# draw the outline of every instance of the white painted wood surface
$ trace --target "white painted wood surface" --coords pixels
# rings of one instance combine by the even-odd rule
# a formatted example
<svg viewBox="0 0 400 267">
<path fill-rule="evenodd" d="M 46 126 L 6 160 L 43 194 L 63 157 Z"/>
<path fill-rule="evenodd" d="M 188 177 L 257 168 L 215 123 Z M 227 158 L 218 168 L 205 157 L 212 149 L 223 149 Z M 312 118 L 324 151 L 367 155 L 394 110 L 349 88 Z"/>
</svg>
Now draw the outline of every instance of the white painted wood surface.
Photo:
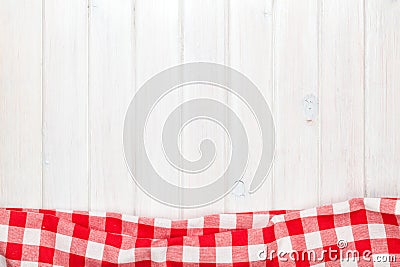
<svg viewBox="0 0 400 267">
<path fill-rule="evenodd" d="M 162 1 L 158 0 L 93 0 L 49 1 L 5 0 L 0 3 L 0 206 L 11 206 L 103 210 L 116 211 L 145 216 L 157 216 L 174 218 L 199 216 L 208 213 L 308 207 L 360 196 L 400 197 L 399 177 L 400 143 L 399 73 L 400 69 L 400 5 L 398 1 L 385 0 L 301 1 L 271 0 Z M 209 61 L 229 65 L 245 74 L 256 84 L 269 103 L 275 118 L 277 147 L 275 161 L 268 179 L 257 193 L 243 197 L 231 194 L 213 205 L 200 209 L 182 210 L 165 206 L 153 200 L 139 189 L 127 173 L 122 150 L 122 129 L 125 112 L 135 92 L 148 79 L 160 71 L 181 62 Z M 183 153 L 189 157 L 197 157 L 193 146 L 198 144 L 199 137 L 214 135 L 217 142 L 222 142 L 224 161 L 218 163 L 213 173 L 219 173 L 227 165 L 228 143 L 217 127 L 207 127 L 197 131 L 192 129 L 181 141 Z M 314 94 L 319 100 L 319 113 L 313 121 L 308 121 L 304 111 L 304 96 Z M 198 94 L 185 90 L 167 103 L 172 106 Z M 228 95 L 214 93 L 234 107 L 238 104 Z M 156 138 L 156 126 L 151 126 L 149 138 Z M 180 185 L 191 184 L 180 175 L 177 180 Z M 161 163 L 163 155 L 156 154 L 155 160 Z"/>
<path fill-rule="evenodd" d="M 28 0 L 20 1 L 7 0 L 1 2 L 0 7 L 0 188 L 0 201 L 2 206 L 25 206 L 40 207 L 42 203 L 42 65 L 42 9 L 41 2 Z"/>
<path fill-rule="evenodd" d="M 272 112 L 274 108 L 273 94 L 274 95 L 272 83 L 273 79 L 273 70 L 272 66 L 273 62 L 273 30 L 272 1 L 258 0 L 240 1 L 242 0 L 232 0 L 229 4 L 229 35 L 228 60 L 226 64 L 243 73 L 253 82 L 254 82 L 269 104 Z M 270 173 L 262 187 L 252 195 L 247 193 L 250 186 L 249 182 L 244 181 L 244 196 L 240 196 L 243 192 L 239 190 L 236 194 L 229 194 L 225 200 L 225 211 L 229 212 L 240 211 L 271 209 L 273 208 L 273 176 L 274 170 L 272 168 Z M 228 105 L 235 107 L 237 104 L 234 99 L 228 96 Z M 257 168 L 257 163 L 250 161 L 249 168 Z M 253 139 L 253 136 L 248 137 Z"/>
<path fill-rule="evenodd" d="M 42 69 L 43 77 L 42 93 L 43 97 L 43 208 L 84 209 L 89 209 L 89 168 L 88 109 L 88 51 L 87 47 L 88 17 L 87 0 L 66 1 L 62 0 L 52 1 L 43 1 L 43 63 Z"/>
<path fill-rule="evenodd" d="M 221 64 L 226 64 L 228 59 L 228 14 L 229 12 L 228 1 L 203 0 L 205 1 L 183 1 L 182 17 L 183 37 L 183 62 L 213 62 Z M 215 123 L 212 127 L 202 128 L 206 126 L 199 124 L 198 127 L 192 127 L 192 131 L 182 137 L 182 150 L 184 155 L 191 156 L 195 159 L 200 156 L 197 149 L 201 142 L 193 142 L 193 140 L 197 140 L 201 141 L 202 137 L 212 136 L 216 146 L 220 145 L 212 170 L 197 175 L 190 179 L 183 176 L 182 181 L 182 186 L 189 186 L 199 180 L 206 180 L 210 177 L 218 177 L 223 174 L 226 166 L 227 148 L 223 134 L 219 126 Z M 224 201 L 222 200 L 205 207 L 194 209 L 183 210 L 185 217 L 195 217 L 200 214 L 219 213 L 224 212 Z M 182 97 L 183 101 L 202 96 L 201 92 L 210 86 L 204 85 L 195 85 L 190 88 L 183 88 L 183 93 Z M 207 96 L 217 98 L 224 103 L 227 103 L 227 93 L 218 91 L 214 88 L 215 91 Z M 188 112 L 183 109 L 183 113 Z M 225 118 L 228 115 L 224 114 Z"/>
<path fill-rule="evenodd" d="M 89 184 L 90 206 L 91 210 L 115 210 L 120 212 L 133 213 L 135 206 L 134 198 L 135 194 L 135 187 L 126 167 L 123 154 L 122 135 L 123 122 L 126 109 L 135 91 L 134 66 L 134 7 L 132 1 L 124 0 L 111 1 L 103 0 L 90 1 L 89 18 L 89 84 L 88 93 L 89 97 L 88 106 L 89 151 L 90 165 Z"/>
<path fill-rule="evenodd" d="M 363 196 L 364 192 L 364 8 L 363 1 L 355 0 L 330 1 L 321 1 L 320 16 L 320 108 L 320 119 L 321 123 L 320 138 L 320 195 L 321 203 L 324 204 L 342 200 L 349 196 Z M 373 90 L 380 90 L 378 87 Z"/>
<path fill-rule="evenodd" d="M 148 0 L 138 0 L 135 4 L 135 17 L 134 15 L 135 35 L 135 73 L 136 77 L 135 84 L 135 90 L 138 90 L 143 83 L 159 72 L 173 66 L 180 64 L 182 60 L 182 32 L 181 21 L 182 3 L 177 0 L 168 1 Z M 178 218 L 182 216 L 182 211 L 162 204 L 154 200 L 137 187 L 134 198 L 135 213 L 144 216 L 158 216 L 172 218 Z M 164 155 L 159 152 L 155 154 L 154 162 L 162 162 Z M 153 125 L 146 131 L 150 133 L 149 140 L 156 134 L 151 135 L 157 125 Z M 171 100 L 170 104 L 180 103 L 180 99 Z M 136 158 L 136 164 L 141 164 L 142 158 Z M 136 186 L 130 177 L 129 182 Z M 146 176 L 148 174 L 144 173 L 142 175 Z M 131 98 L 126 100 L 130 102 Z M 125 109 L 128 109 L 126 104 Z M 157 116 L 154 121 L 157 121 Z"/>
<path fill-rule="evenodd" d="M 294 1 L 275 1 L 274 12 L 274 35 L 273 39 L 274 51 L 273 61 L 274 115 L 276 127 L 276 157 L 274 165 L 273 188 L 274 208 L 293 208 L 310 207 L 318 203 L 318 170 L 319 118 L 313 122 L 307 122 L 303 109 L 303 98 L 309 94 L 318 95 L 318 1 L 308 0 Z"/>
<path fill-rule="evenodd" d="M 384 195 L 395 197 L 399 195 L 400 187 L 400 180 L 399 176 L 400 170 L 400 104 L 400 84 L 399 80 L 400 64 L 400 1 L 381 1 L 375 0 L 366 2 L 365 46 L 366 50 L 365 57 L 366 74 L 365 95 L 365 182 L 366 195 L 371 197 Z"/>
</svg>

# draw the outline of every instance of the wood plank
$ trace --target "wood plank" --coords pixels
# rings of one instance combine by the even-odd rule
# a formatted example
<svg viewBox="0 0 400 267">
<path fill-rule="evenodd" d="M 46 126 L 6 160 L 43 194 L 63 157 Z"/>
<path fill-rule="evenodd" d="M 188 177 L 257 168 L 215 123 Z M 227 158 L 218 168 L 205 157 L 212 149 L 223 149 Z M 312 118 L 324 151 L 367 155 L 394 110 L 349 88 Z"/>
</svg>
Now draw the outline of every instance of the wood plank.
<svg viewBox="0 0 400 267">
<path fill-rule="evenodd" d="M 89 86 L 90 168 L 90 206 L 92 210 L 108 210 L 134 214 L 134 207 L 135 188 L 124 161 L 122 138 L 124 116 L 130 101 L 134 93 L 134 35 L 133 2 L 128 0 L 107 1 L 103 0 L 93 0 L 90 7 L 89 42 Z"/>
<path fill-rule="evenodd" d="M 43 26 L 44 32 L 43 49 L 44 53 L 43 74 L 43 165 L 43 208 L 74 209 L 87 210 L 89 206 L 88 169 L 88 120 L 87 116 L 88 100 L 88 68 L 87 64 L 88 58 L 87 44 L 88 32 L 88 4 L 86 0 L 79 0 L 65 1 L 61 0 L 51 1 L 45 0 L 44 5 L 44 17 Z"/>
<path fill-rule="evenodd" d="M 181 63 L 181 8 L 179 0 L 166 1 L 150 0 L 137 0 L 135 6 L 136 53 L 135 66 L 136 80 L 135 85 L 137 91 L 142 86 L 144 82 L 163 70 Z M 149 118 L 146 128 L 146 151 L 151 154 L 150 159 L 151 163 L 163 178 L 170 178 L 179 180 L 179 174 L 170 173 L 168 168 L 169 164 L 165 159 L 162 149 L 162 128 L 160 124 L 164 115 L 172 111 L 169 107 L 179 103 L 180 97 L 176 98 L 168 98 L 165 102 L 161 101 L 158 112 L 153 112 L 154 117 Z M 179 218 L 181 214 L 180 210 L 158 202 L 143 192 L 141 189 L 137 188 L 135 199 L 135 213 L 141 216 L 158 217 Z M 141 157 L 137 157 L 135 163 L 140 165 L 145 159 Z M 144 177 L 149 175 L 146 169 L 139 173 Z M 154 184 L 156 188 L 160 184 Z"/>
<path fill-rule="evenodd" d="M 183 15 L 182 19 L 183 27 L 183 58 L 184 62 L 210 62 L 222 64 L 228 64 L 228 58 L 227 54 L 228 44 L 228 17 L 229 7 L 227 1 L 204 0 L 205 1 L 185 1 L 183 4 Z M 196 187 L 203 186 L 214 181 L 222 176 L 229 161 L 228 157 L 228 140 L 222 129 L 218 124 L 205 120 L 200 120 L 190 125 L 186 125 L 186 135 L 182 135 L 181 148 L 183 156 L 190 160 L 196 160 L 201 156 L 198 149 L 201 141 L 206 138 L 212 140 L 216 147 L 216 157 L 210 168 L 195 175 L 190 175 L 186 174 L 182 175 L 182 187 Z M 190 87 L 184 87 L 183 94 L 183 100 L 196 99 L 200 97 L 212 98 L 227 104 L 227 93 L 215 87 L 197 84 Z M 224 201 L 223 199 L 210 205 L 184 211 L 183 216 L 184 218 L 201 216 L 205 214 L 224 212 Z M 181 113 L 190 112 L 184 109 Z"/>
<path fill-rule="evenodd" d="M 42 58 L 42 5 L 40 1 L 20 0 L 21 1 L 8 0 L 1 2 L 0 11 L 0 121 L 0 205 L 7 206 L 41 207 L 42 201 L 42 95 L 42 70 L 41 66 Z"/>
<path fill-rule="evenodd" d="M 363 2 L 358 0 L 341 0 L 337 1 L 321 1 L 321 31 L 320 62 L 321 74 L 320 78 L 321 138 L 320 158 L 321 172 L 320 200 L 322 204 L 346 200 L 352 197 L 363 196 L 364 172 L 364 62 L 364 29 Z"/>
<path fill-rule="evenodd" d="M 229 65 L 233 68 L 239 71 L 249 78 L 258 88 L 262 93 L 269 104 L 273 109 L 272 48 L 272 32 L 273 28 L 272 1 L 258 0 L 243 1 L 237 0 L 232 0 L 229 6 Z M 253 194 L 249 194 L 250 184 L 250 180 L 245 181 L 247 176 L 244 177 L 244 192 L 239 187 L 226 197 L 225 206 L 225 211 L 228 212 L 258 210 L 266 210 L 272 208 L 272 181 L 273 171 L 265 181 L 261 188 Z M 251 156 L 248 167 L 249 173 L 254 172 L 258 165 L 258 160 L 255 149 L 254 144 L 249 144 Z M 250 114 L 246 113 L 238 107 L 237 103 L 231 98 L 227 98 L 231 107 L 236 106 L 238 108 L 237 113 L 244 117 L 243 121 L 247 122 L 253 120 Z M 249 142 L 259 139 L 258 129 L 246 128 Z M 244 196 L 240 196 L 243 192 Z"/>
<path fill-rule="evenodd" d="M 274 178 L 273 207 L 280 209 L 307 208 L 318 204 L 318 174 L 319 118 L 309 123 L 304 113 L 303 101 L 307 95 L 312 94 L 318 97 L 318 0 L 309 0 L 293 1 L 285 0 L 275 2 L 274 13 L 274 59 L 274 115 L 276 127 L 276 151 L 274 167 Z"/>
<path fill-rule="evenodd" d="M 396 1 L 389 1 L 367 0 L 366 5 L 366 56 L 365 60 L 366 70 L 365 99 L 365 156 L 366 196 L 373 197 L 400 197 L 399 179 L 400 167 L 400 125 L 398 121 L 400 114 L 400 85 L 399 81 L 400 59 L 400 3 Z"/>
</svg>

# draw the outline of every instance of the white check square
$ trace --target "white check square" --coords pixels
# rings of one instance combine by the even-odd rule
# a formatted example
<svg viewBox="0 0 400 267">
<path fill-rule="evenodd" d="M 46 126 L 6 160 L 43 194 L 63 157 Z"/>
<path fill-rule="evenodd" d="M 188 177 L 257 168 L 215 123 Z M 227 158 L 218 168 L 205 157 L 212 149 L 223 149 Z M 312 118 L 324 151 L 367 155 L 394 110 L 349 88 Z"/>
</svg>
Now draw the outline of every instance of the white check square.
<svg viewBox="0 0 400 267">
<path fill-rule="evenodd" d="M 0 225 L 0 242 L 7 242 L 8 238 L 8 226 L 6 225 Z"/>
<path fill-rule="evenodd" d="M 272 217 L 271 222 L 275 223 L 275 224 L 283 222 L 285 222 L 285 219 L 284 215 L 276 215 Z"/>
<path fill-rule="evenodd" d="M 189 219 L 188 222 L 188 228 L 193 228 L 191 229 L 198 228 L 204 228 L 204 217 L 199 217 L 201 218 Z"/>
<path fill-rule="evenodd" d="M 39 246 L 40 244 L 40 237 L 41 231 L 38 229 L 29 228 L 25 228 L 24 232 L 23 243 L 24 244 L 28 245 Z"/>
<path fill-rule="evenodd" d="M 220 217 L 220 228 L 223 229 L 235 229 L 236 227 L 236 221 L 237 219 L 235 214 L 221 214 Z"/>
<path fill-rule="evenodd" d="M 400 215 L 400 200 L 397 200 L 396 203 L 395 213 L 396 215 Z"/>
<path fill-rule="evenodd" d="M 133 216 L 124 214 L 122 216 L 122 220 L 128 222 L 138 223 L 138 218 L 137 216 Z"/>
<path fill-rule="evenodd" d="M 120 264 L 131 263 L 135 261 L 135 251 L 134 249 L 124 250 L 121 249 L 119 252 L 118 257 L 118 263 Z"/>
<path fill-rule="evenodd" d="M 287 252 L 287 253 L 292 251 L 293 249 L 291 242 L 291 241 L 290 237 L 285 237 L 277 240 L 278 250 L 281 251 Z"/>
<path fill-rule="evenodd" d="M 166 228 L 171 228 L 171 221 L 167 219 L 157 218 L 155 218 L 154 221 L 154 225 L 155 227 Z"/>
<path fill-rule="evenodd" d="M 373 211 L 380 212 L 381 212 L 380 207 L 381 199 L 377 198 L 366 198 L 365 197 L 364 202 L 366 209 Z"/>
<path fill-rule="evenodd" d="M 69 253 L 70 251 L 72 240 L 72 238 L 73 237 L 60 234 L 56 234 L 56 240 L 55 249 L 60 251 Z"/>
<path fill-rule="evenodd" d="M 232 247 L 216 247 L 216 263 L 232 263 Z"/>
<path fill-rule="evenodd" d="M 354 237 L 351 226 L 346 226 L 342 227 L 339 227 L 335 228 L 336 233 L 338 241 L 339 240 L 343 240 L 347 242 L 352 242 L 354 241 Z"/>
<path fill-rule="evenodd" d="M 103 244 L 90 241 L 88 241 L 88 243 L 86 251 L 86 257 L 89 258 L 98 260 L 102 260 L 103 258 L 104 247 L 105 245 Z"/>
<path fill-rule="evenodd" d="M 312 217 L 317 216 L 317 212 L 316 208 L 310 208 L 312 209 L 308 209 L 300 211 L 300 216 L 303 218 L 308 217 Z"/>
<path fill-rule="evenodd" d="M 199 262 L 200 256 L 200 248 L 198 247 L 184 246 L 183 249 L 183 262 L 194 263 Z"/>
<path fill-rule="evenodd" d="M 346 259 L 341 259 L 340 263 L 341 265 L 339 266 L 346 267 L 360 267 L 360 265 L 358 265 L 358 263 L 359 259 L 357 258 L 350 258 Z"/>
<path fill-rule="evenodd" d="M 100 217 L 106 217 L 106 212 L 100 211 L 90 211 L 89 215 L 91 216 Z"/>
<path fill-rule="evenodd" d="M 253 217 L 253 222 L 252 227 L 256 229 L 259 228 L 265 228 L 268 223 L 270 219 L 269 215 L 265 214 L 254 214 Z"/>
<path fill-rule="evenodd" d="M 377 239 L 386 238 L 386 231 L 384 225 L 380 224 L 369 224 L 368 226 L 369 234 L 372 240 L 373 239 Z"/>
<path fill-rule="evenodd" d="M 252 262 L 262 261 L 268 258 L 266 254 L 268 251 L 266 250 L 266 246 L 263 244 L 259 244 L 257 245 L 249 245 L 248 248 L 248 253 L 249 261 Z"/>
<path fill-rule="evenodd" d="M 39 265 L 40 264 L 36 262 L 32 262 L 22 261 L 20 266 L 23 267 L 38 267 Z M 0 266 L 4 266 L 3 265 L 1 265 Z M 6 266 L 5 264 L 4 267 L 5 266 Z"/>
<path fill-rule="evenodd" d="M 350 211 L 350 206 L 348 202 L 342 202 L 340 203 L 336 203 L 332 205 L 334 214 L 342 214 L 349 213 Z"/>
<path fill-rule="evenodd" d="M 151 247 L 151 260 L 154 262 L 165 262 L 166 260 L 167 247 L 166 246 L 164 247 Z"/>
<path fill-rule="evenodd" d="M 310 250 L 323 247 L 321 236 L 319 232 L 311 232 L 313 233 L 308 233 L 304 234 L 305 239 L 306 243 L 307 249 Z"/>
</svg>

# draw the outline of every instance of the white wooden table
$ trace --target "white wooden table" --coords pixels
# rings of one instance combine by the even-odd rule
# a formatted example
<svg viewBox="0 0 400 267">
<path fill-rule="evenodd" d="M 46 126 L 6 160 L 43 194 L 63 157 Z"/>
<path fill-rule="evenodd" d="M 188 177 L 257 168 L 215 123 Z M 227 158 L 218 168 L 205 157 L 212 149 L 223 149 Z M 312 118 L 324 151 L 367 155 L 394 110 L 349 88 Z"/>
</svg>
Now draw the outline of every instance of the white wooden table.
<svg viewBox="0 0 400 267">
<path fill-rule="evenodd" d="M 0 4 L 0 206 L 12 206 L 117 211 L 146 216 L 157 216 L 173 218 L 190 217 L 211 213 L 269 209 L 302 208 L 364 196 L 400 196 L 399 174 L 400 168 L 400 2 L 389 0 L 187 0 L 90 0 L 2 0 Z M 149 78 L 160 71 L 177 64 L 198 61 L 209 61 L 228 65 L 244 73 L 258 86 L 271 106 L 275 118 L 277 142 L 276 158 L 269 178 L 255 195 L 240 197 L 230 194 L 223 200 L 202 209 L 182 210 L 165 206 L 151 199 L 138 188 L 130 177 L 123 160 L 121 135 L 125 111 L 136 90 Z M 313 121 L 309 122 L 304 113 L 304 97 L 311 94 L 318 98 L 319 112 Z M 205 130 L 208 134 L 215 134 L 217 140 L 224 140 L 219 132 L 212 127 Z M 183 140 L 183 151 L 194 145 L 191 138 Z M 217 163 L 216 172 L 226 167 L 224 161 Z M 189 95 L 181 94 L 183 100 Z"/>
</svg>

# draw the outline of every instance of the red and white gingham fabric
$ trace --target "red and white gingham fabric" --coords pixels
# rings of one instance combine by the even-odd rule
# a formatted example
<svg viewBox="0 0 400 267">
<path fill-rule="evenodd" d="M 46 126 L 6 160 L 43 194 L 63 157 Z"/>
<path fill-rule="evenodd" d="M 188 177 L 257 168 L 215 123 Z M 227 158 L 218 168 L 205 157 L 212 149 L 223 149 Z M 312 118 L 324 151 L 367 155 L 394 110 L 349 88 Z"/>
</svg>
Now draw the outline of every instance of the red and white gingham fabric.
<svg viewBox="0 0 400 267">
<path fill-rule="evenodd" d="M 45 210 L 11 209 L 0 209 L 0 266 L 174 266 L 342 266 L 400 266 L 400 199 L 380 199 L 366 198 L 300 211 L 280 211 L 249 213 L 212 215 L 194 219 L 175 221 L 164 219 L 152 219 L 113 213 L 72 212 Z"/>
</svg>

